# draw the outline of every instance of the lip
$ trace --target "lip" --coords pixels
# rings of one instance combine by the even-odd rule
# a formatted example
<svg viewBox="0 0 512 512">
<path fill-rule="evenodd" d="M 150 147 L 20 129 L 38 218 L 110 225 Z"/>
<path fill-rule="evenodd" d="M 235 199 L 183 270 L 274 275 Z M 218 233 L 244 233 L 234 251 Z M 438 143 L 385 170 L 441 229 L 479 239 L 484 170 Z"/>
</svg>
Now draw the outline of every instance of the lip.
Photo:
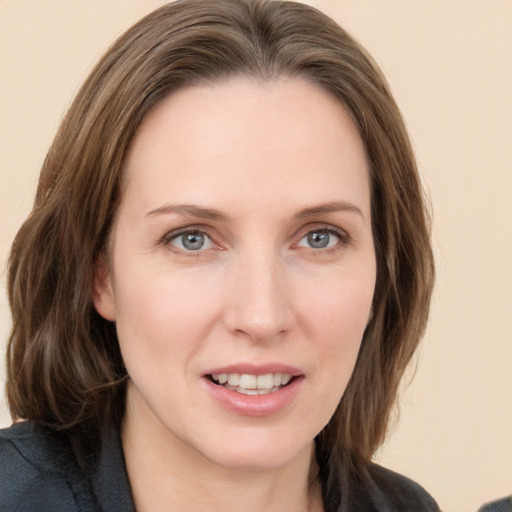
<svg viewBox="0 0 512 512">
<path fill-rule="evenodd" d="M 304 373 L 295 367 L 279 363 L 274 363 L 259 365 L 248 363 L 239 363 L 212 369 L 203 375 L 201 379 L 207 391 L 217 404 L 226 410 L 237 415 L 255 417 L 271 416 L 284 410 L 291 405 L 301 389 L 304 381 Z M 283 373 L 292 375 L 294 379 L 287 385 L 276 391 L 261 395 L 246 395 L 228 389 L 211 381 L 207 376 L 219 373 L 233 373 L 257 375 L 262 375 L 270 373 Z"/>
<path fill-rule="evenodd" d="M 276 363 L 259 364 L 247 363 L 238 363 L 212 369 L 204 373 L 204 376 L 215 374 L 228 373 L 234 373 L 256 375 L 264 375 L 270 373 L 280 373 L 289 374 L 296 378 L 305 374 L 298 368 L 288 365 L 276 362 Z"/>
</svg>

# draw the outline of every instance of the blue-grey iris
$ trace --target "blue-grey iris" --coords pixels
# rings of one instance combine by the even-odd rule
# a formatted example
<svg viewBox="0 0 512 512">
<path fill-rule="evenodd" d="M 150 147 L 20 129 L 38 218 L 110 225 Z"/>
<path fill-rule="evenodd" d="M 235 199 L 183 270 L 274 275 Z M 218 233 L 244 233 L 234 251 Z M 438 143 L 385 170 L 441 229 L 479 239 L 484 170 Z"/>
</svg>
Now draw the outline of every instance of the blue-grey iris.
<svg viewBox="0 0 512 512">
<path fill-rule="evenodd" d="M 192 233 L 186 234 L 182 236 L 182 242 L 183 246 L 188 250 L 192 250 L 193 251 L 198 250 L 202 248 L 205 242 L 205 236 L 198 232 L 196 233 Z"/>
<path fill-rule="evenodd" d="M 330 234 L 327 232 L 317 231 L 319 232 L 312 232 L 307 235 L 307 240 L 309 245 L 313 248 L 325 248 L 329 244 L 330 238 Z"/>
</svg>

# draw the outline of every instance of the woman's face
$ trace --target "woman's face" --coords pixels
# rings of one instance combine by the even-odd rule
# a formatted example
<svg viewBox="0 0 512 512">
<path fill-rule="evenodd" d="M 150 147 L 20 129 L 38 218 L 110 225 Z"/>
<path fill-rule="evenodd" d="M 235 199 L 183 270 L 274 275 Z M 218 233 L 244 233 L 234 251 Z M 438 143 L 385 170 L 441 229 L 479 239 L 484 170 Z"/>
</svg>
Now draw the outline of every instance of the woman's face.
<svg viewBox="0 0 512 512">
<path fill-rule="evenodd" d="M 112 233 L 108 265 L 97 270 L 94 297 L 98 312 L 116 323 L 121 351 L 130 377 L 126 421 L 135 422 L 142 436 L 170 450 L 181 450 L 225 467 L 264 468 L 283 466 L 310 449 L 312 441 L 331 417 L 346 388 L 369 317 L 375 281 L 376 265 L 371 226 L 369 180 L 364 148 L 354 124 L 341 103 L 316 86 L 296 78 L 260 83 L 237 77 L 214 85 L 191 87 L 172 94 L 152 110 L 137 131 L 125 163 L 125 186 Z"/>
</svg>

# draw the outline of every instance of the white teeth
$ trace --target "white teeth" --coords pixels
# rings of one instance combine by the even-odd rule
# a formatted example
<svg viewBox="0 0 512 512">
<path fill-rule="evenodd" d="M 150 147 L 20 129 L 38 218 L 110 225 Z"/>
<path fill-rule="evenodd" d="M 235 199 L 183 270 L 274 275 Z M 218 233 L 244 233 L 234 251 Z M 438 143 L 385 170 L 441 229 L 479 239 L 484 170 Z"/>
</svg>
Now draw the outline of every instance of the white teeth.
<svg viewBox="0 0 512 512">
<path fill-rule="evenodd" d="M 223 387 L 232 391 L 235 391 L 242 394 L 251 395 L 262 395 L 271 393 L 280 390 L 281 388 L 280 386 L 274 387 L 270 389 L 248 389 L 240 387 L 234 386 L 230 386 L 229 384 L 225 384 Z"/>
<path fill-rule="evenodd" d="M 287 374 L 283 374 L 281 380 L 281 385 L 286 385 L 291 379 L 292 378 L 291 375 Z"/>
<path fill-rule="evenodd" d="M 264 394 L 276 391 L 291 381 L 293 375 L 278 373 L 273 374 L 271 373 L 260 375 L 229 373 L 231 374 L 222 373 L 220 374 L 211 374 L 212 379 L 225 387 L 245 394 L 251 395 Z"/>
<path fill-rule="evenodd" d="M 274 385 L 274 379 L 272 374 L 267 374 L 263 375 L 259 375 L 257 378 L 257 388 L 261 390 L 264 389 L 270 389 L 275 386 Z"/>
<path fill-rule="evenodd" d="M 240 393 L 248 395 L 257 395 L 259 394 L 257 389 L 247 389 L 242 387 L 238 387 L 237 390 Z"/>
<path fill-rule="evenodd" d="M 239 387 L 247 389 L 256 389 L 257 387 L 257 376 L 253 375 L 243 374 L 240 376 Z"/>
<path fill-rule="evenodd" d="M 240 375 L 236 373 L 233 373 L 228 375 L 228 379 L 227 383 L 232 386 L 238 386 L 240 381 Z"/>
</svg>

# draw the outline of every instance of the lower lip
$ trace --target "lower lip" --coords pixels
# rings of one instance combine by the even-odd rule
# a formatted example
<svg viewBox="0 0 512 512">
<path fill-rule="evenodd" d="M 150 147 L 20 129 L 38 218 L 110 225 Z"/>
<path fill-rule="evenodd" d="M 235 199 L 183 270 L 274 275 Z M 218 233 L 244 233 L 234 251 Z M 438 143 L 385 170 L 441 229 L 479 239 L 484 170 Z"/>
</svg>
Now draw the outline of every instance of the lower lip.
<svg viewBox="0 0 512 512">
<path fill-rule="evenodd" d="M 289 384 L 276 391 L 261 395 L 247 395 L 227 389 L 220 385 L 215 384 L 206 377 L 204 379 L 208 390 L 222 407 L 238 415 L 251 416 L 267 416 L 279 413 L 292 403 L 301 388 L 303 381 L 303 377 L 294 378 Z"/>
</svg>

